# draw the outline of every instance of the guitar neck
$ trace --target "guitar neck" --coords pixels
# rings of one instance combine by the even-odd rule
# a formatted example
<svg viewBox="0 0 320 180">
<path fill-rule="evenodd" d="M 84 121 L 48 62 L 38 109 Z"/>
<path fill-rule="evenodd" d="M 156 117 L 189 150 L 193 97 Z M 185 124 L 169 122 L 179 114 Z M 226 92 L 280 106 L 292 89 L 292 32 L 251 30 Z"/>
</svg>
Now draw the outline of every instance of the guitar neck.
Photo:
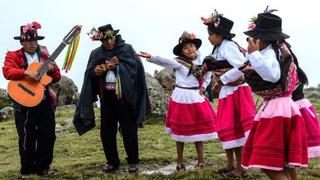
<svg viewBox="0 0 320 180">
<path fill-rule="evenodd" d="M 65 48 L 66 44 L 65 42 L 62 42 L 55 50 L 52 54 L 52 55 L 48 57 L 48 60 L 44 62 L 44 63 L 38 71 L 39 75 L 39 77 L 41 77 L 46 73 L 49 68 L 49 64 L 52 62 L 54 62 L 57 57 L 62 51 Z"/>
</svg>

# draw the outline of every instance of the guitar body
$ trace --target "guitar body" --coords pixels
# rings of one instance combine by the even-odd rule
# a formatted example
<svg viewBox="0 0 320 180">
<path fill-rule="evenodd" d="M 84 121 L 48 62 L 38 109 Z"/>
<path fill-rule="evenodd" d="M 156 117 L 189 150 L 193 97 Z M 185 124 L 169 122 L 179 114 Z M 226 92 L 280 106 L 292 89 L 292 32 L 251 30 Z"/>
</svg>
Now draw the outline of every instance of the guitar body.
<svg viewBox="0 0 320 180">
<path fill-rule="evenodd" d="M 45 86 L 49 84 L 52 80 L 52 78 L 45 73 L 41 78 L 40 81 L 36 81 L 32 79 L 31 79 L 27 76 L 20 80 L 12 80 L 8 83 L 8 87 L 7 88 L 9 96 L 15 101 L 20 104 L 26 107 L 33 107 L 39 104 L 42 100 L 43 99 Z M 36 62 L 29 65 L 27 70 L 35 72 L 37 72 L 42 65 L 41 63 L 36 63 Z"/>
</svg>

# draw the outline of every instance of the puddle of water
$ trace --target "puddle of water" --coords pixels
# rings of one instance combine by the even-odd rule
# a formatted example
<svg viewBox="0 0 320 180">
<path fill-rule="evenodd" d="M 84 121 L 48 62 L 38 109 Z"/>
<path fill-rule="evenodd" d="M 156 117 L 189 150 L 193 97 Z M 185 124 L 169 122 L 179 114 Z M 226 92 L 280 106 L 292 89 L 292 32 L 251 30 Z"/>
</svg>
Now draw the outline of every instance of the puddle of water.
<svg viewBox="0 0 320 180">
<path fill-rule="evenodd" d="M 175 172 L 176 172 L 176 163 L 172 163 L 164 167 L 158 169 L 152 170 L 141 170 L 140 173 L 143 174 L 149 175 L 154 174 L 158 174 L 169 175 Z M 185 166 L 187 171 L 189 171 L 194 170 L 197 163 L 196 161 L 192 161 L 185 164 Z"/>
</svg>

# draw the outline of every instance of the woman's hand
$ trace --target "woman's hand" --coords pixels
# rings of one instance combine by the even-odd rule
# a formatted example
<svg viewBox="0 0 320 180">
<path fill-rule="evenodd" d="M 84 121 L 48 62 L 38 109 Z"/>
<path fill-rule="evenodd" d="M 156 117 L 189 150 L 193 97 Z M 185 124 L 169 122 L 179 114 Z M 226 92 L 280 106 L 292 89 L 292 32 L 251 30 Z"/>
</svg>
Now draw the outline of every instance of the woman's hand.
<svg viewBox="0 0 320 180">
<path fill-rule="evenodd" d="M 135 54 L 140 57 L 147 58 L 151 58 L 151 54 L 150 54 L 146 52 L 140 51 L 140 53 Z"/>
<path fill-rule="evenodd" d="M 207 72 L 208 71 L 208 67 L 207 67 L 206 63 L 203 63 L 201 68 L 203 73 Z"/>
<path fill-rule="evenodd" d="M 260 40 L 258 39 L 254 42 L 253 38 L 250 37 L 249 39 L 248 46 L 248 53 L 250 54 L 255 51 L 259 51 L 260 47 Z"/>
</svg>

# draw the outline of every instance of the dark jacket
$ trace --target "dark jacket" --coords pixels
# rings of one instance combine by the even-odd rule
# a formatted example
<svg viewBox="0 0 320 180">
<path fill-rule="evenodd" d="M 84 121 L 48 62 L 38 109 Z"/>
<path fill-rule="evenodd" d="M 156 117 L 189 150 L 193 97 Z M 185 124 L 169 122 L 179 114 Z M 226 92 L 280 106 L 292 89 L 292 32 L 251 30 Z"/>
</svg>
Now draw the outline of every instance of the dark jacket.
<svg viewBox="0 0 320 180">
<path fill-rule="evenodd" d="M 143 121 L 146 115 L 150 113 L 150 105 L 146 85 L 144 69 L 141 61 L 134 50 L 131 45 L 125 43 L 122 39 L 120 35 L 116 35 L 116 44 L 114 49 L 107 51 L 101 46 L 92 51 L 89 58 L 81 92 L 80 97 L 74 116 L 73 122 L 80 136 L 96 126 L 95 125 L 95 118 L 93 106 L 93 103 L 97 101 L 97 95 L 101 96 L 104 95 L 100 92 L 101 86 L 99 82 L 105 80 L 105 75 L 101 77 L 96 77 L 94 74 L 94 70 L 95 66 L 103 63 L 114 56 L 118 57 L 121 82 L 122 100 L 126 101 L 132 108 L 134 113 L 135 118 L 134 120 L 139 124 Z"/>
</svg>

